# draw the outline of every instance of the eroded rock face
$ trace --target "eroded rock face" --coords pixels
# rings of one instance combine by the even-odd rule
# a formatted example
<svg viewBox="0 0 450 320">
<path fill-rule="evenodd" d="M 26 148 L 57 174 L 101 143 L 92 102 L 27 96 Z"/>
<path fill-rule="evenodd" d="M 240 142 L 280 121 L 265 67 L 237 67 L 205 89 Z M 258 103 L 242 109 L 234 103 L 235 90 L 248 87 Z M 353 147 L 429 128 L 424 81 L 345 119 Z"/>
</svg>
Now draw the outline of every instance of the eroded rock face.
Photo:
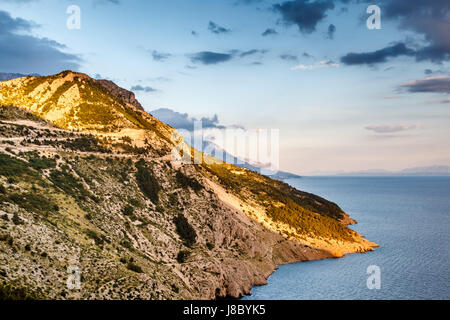
<svg viewBox="0 0 450 320">
<path fill-rule="evenodd" d="M 118 86 L 113 82 L 108 80 L 95 80 L 104 87 L 112 94 L 125 102 L 130 104 L 141 110 L 145 110 L 144 109 L 137 99 L 135 98 L 135 94 L 132 92 L 122 88 Z"/>
</svg>

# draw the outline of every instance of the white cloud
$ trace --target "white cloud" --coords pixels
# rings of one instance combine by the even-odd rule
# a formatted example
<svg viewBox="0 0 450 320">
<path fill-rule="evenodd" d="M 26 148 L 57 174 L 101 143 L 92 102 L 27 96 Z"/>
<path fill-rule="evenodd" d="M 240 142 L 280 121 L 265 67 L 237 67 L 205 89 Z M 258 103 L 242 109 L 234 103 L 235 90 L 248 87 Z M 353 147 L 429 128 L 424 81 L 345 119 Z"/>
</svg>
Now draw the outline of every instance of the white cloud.
<svg viewBox="0 0 450 320">
<path fill-rule="evenodd" d="M 307 65 L 301 64 L 293 67 L 291 70 L 311 70 L 319 68 L 335 67 L 339 67 L 341 65 L 338 63 L 336 63 L 330 60 L 324 60 L 312 65 Z"/>
</svg>

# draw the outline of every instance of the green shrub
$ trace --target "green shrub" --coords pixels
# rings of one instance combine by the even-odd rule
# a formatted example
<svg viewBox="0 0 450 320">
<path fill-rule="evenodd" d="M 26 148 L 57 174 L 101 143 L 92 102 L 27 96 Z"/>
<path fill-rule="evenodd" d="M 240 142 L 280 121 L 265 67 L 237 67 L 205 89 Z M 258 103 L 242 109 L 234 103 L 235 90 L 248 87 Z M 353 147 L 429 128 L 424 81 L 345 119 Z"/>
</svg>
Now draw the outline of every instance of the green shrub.
<svg viewBox="0 0 450 320">
<path fill-rule="evenodd" d="M 28 160 L 30 166 L 36 170 L 41 170 L 45 169 L 54 168 L 56 167 L 56 160 L 53 158 L 48 158 L 44 156 L 41 159 L 36 151 L 32 153 L 29 153 L 30 158 Z"/>
<path fill-rule="evenodd" d="M 37 173 L 30 169 L 27 163 L 21 160 L 16 159 L 10 156 L 0 152 L 0 175 L 7 177 L 10 179 L 13 177 L 18 177 L 27 176 L 36 177 Z M 14 184 L 14 178 L 12 181 Z"/>
<path fill-rule="evenodd" d="M 104 237 L 100 235 L 96 232 L 92 230 L 88 229 L 87 228 L 84 232 L 89 238 L 93 239 L 96 244 L 99 245 L 99 246 L 104 244 Z"/>
<path fill-rule="evenodd" d="M 183 250 L 179 252 L 176 259 L 178 263 L 185 263 L 189 257 L 190 256 L 190 252 L 185 250 Z"/>
<path fill-rule="evenodd" d="M 36 291 L 32 291 L 29 289 L 19 285 L 0 283 L 0 301 L 24 300 L 42 300 L 46 297 L 41 293 Z"/>
<path fill-rule="evenodd" d="M 159 192 L 161 188 L 158 181 L 151 170 L 147 167 L 141 161 L 136 164 L 137 168 L 136 178 L 139 187 L 145 196 L 146 195 L 153 203 L 157 204 L 159 201 Z"/>
<path fill-rule="evenodd" d="M 143 273 L 143 271 L 141 267 L 130 261 L 127 265 L 127 269 L 128 269 L 137 273 Z"/>
<path fill-rule="evenodd" d="M 14 213 L 13 216 L 12 221 L 15 225 L 19 225 L 23 224 L 23 222 L 20 218 L 17 213 Z"/>
<path fill-rule="evenodd" d="M 47 214 L 54 210 L 55 204 L 53 203 L 44 196 L 40 194 L 33 193 L 32 191 L 28 193 L 13 193 L 8 196 L 9 200 L 28 211 L 31 211 L 36 213 Z"/>
<path fill-rule="evenodd" d="M 78 182 L 76 178 L 70 173 L 69 173 L 67 168 L 63 166 L 62 171 L 56 170 L 52 170 L 50 174 L 49 180 L 57 187 L 63 191 L 68 195 L 82 200 L 89 196 L 89 192 L 85 189 L 82 183 Z"/>
<path fill-rule="evenodd" d="M 134 212 L 134 208 L 130 205 L 126 205 L 123 209 L 123 211 L 122 211 L 125 216 L 132 216 Z"/>
<path fill-rule="evenodd" d="M 202 190 L 203 188 L 203 186 L 194 178 L 188 177 L 180 171 L 177 171 L 176 175 L 176 179 L 179 184 L 184 188 L 188 188 L 188 187 L 192 188 L 195 192 Z"/>
<path fill-rule="evenodd" d="M 130 250 L 134 250 L 132 243 L 127 240 L 123 240 L 120 244 L 121 245 L 125 248 L 129 249 Z"/>
<path fill-rule="evenodd" d="M 177 217 L 175 217 L 173 221 L 174 221 L 176 228 L 176 230 L 178 234 L 183 241 L 186 246 L 191 247 L 195 244 L 197 237 L 196 231 L 194 229 L 189 223 L 187 219 L 185 218 L 183 214 L 179 213 Z"/>
</svg>

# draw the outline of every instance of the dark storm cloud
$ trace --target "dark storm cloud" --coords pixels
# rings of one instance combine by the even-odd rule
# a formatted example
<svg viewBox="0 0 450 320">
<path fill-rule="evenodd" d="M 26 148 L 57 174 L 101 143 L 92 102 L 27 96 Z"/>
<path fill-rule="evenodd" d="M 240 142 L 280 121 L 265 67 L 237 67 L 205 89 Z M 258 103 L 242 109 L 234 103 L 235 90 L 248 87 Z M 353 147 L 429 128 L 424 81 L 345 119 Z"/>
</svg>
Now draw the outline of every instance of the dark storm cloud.
<svg viewBox="0 0 450 320">
<path fill-rule="evenodd" d="M 262 34 L 262 36 L 277 35 L 278 33 L 275 29 L 269 28 L 265 30 Z"/>
<path fill-rule="evenodd" d="M 318 23 L 326 18 L 326 12 L 329 10 L 334 9 L 335 5 L 333 0 L 321 0 L 317 1 L 305 0 L 295 0 L 293 1 L 288 1 L 273 5 L 273 10 L 280 13 L 283 21 L 286 25 L 290 25 L 294 24 L 297 25 L 300 31 L 308 34 L 314 32 Z"/>
<path fill-rule="evenodd" d="M 372 65 L 385 62 L 390 58 L 402 56 L 415 56 L 415 51 L 409 48 L 403 43 L 399 43 L 394 45 L 378 50 L 370 52 L 358 53 L 349 53 L 341 58 L 341 62 L 347 65 L 361 65 L 365 64 L 368 65 Z"/>
<path fill-rule="evenodd" d="M 231 31 L 231 30 L 218 25 L 219 24 L 213 23 L 215 22 L 210 21 L 208 25 L 208 30 L 213 33 L 216 34 L 221 34 L 230 33 Z"/>
<path fill-rule="evenodd" d="M 430 77 L 423 79 L 412 81 L 402 85 L 400 87 L 405 89 L 413 93 L 422 93 L 426 92 L 431 93 L 445 93 L 450 94 L 450 76 L 433 76 L 435 77 Z"/>
<path fill-rule="evenodd" d="M 45 38 L 41 38 L 28 34 L 34 29 L 39 26 L 33 22 L 19 18 L 12 18 L 8 12 L 0 10 L 0 68 L 2 71 L 26 73 L 50 74 L 59 72 L 65 69 L 78 70 L 82 59 L 76 55 L 63 52 L 66 46 L 55 41 Z"/>
</svg>

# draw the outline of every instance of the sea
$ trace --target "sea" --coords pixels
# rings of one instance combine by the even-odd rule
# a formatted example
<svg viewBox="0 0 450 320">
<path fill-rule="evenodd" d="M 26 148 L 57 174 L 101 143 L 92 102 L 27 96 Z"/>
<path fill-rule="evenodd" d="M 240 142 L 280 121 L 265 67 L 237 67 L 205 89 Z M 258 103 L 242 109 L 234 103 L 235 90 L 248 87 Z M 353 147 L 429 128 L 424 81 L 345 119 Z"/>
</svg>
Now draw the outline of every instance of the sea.
<svg viewBox="0 0 450 320">
<path fill-rule="evenodd" d="M 280 266 L 268 280 L 268 285 L 254 287 L 251 291 L 252 295 L 242 298 L 248 300 L 254 299 L 275 300 L 378 300 L 430 299 L 435 300 L 450 299 L 450 177 L 303 177 L 284 181 L 300 190 L 316 194 L 336 203 L 359 223 L 350 227 L 380 246 L 375 251 L 363 254 L 351 254 L 342 258 L 298 263 Z"/>
</svg>

